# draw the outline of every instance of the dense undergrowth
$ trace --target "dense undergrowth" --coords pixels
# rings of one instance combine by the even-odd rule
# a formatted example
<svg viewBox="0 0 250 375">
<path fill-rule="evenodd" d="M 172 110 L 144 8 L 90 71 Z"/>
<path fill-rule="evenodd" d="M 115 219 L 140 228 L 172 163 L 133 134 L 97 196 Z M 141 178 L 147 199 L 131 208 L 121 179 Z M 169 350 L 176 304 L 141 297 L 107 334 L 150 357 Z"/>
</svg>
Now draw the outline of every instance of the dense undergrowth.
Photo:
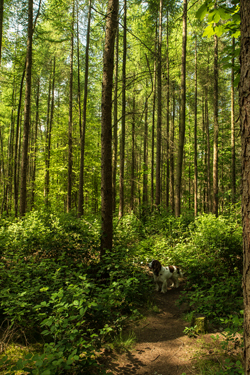
<svg viewBox="0 0 250 375">
<path fill-rule="evenodd" d="M 228 331 L 227 340 L 234 340 L 235 334 L 242 331 L 242 299 L 241 284 L 242 262 L 242 233 L 240 216 L 234 210 L 229 214 L 215 218 L 212 214 L 200 216 L 195 220 L 191 215 L 175 218 L 163 211 L 154 212 L 141 220 L 134 215 L 126 215 L 122 220 L 114 219 L 114 249 L 99 262 L 100 238 L 100 222 L 98 218 L 91 217 L 80 220 L 71 215 L 58 215 L 41 212 L 32 212 L 21 221 L 2 220 L 0 230 L 0 267 L 1 277 L 0 308 L 2 352 L 0 366 L 0 373 L 13 374 L 19 369 L 31 374 L 81 374 L 106 372 L 97 363 L 98 353 L 109 341 L 119 336 L 122 329 L 129 320 L 140 318 L 140 309 L 149 298 L 149 290 L 153 289 L 151 280 L 145 272 L 145 264 L 153 258 L 158 259 L 164 264 L 176 264 L 181 266 L 185 277 L 185 290 L 180 297 L 180 303 L 184 301 L 188 303 L 192 314 L 199 313 L 206 315 L 212 325 L 219 326 Z M 14 342 L 35 347 L 15 363 L 8 356 L 8 345 Z"/>
</svg>

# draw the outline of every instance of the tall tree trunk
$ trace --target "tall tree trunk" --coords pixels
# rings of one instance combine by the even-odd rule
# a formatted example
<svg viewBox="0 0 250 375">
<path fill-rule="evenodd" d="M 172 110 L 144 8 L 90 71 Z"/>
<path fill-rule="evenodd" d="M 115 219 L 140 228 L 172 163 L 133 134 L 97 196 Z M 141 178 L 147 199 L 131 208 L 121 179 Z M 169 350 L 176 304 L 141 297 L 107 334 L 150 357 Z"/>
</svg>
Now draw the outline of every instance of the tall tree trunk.
<svg viewBox="0 0 250 375">
<path fill-rule="evenodd" d="M 112 248 L 113 229 L 112 220 L 112 89 L 113 79 L 114 57 L 114 45 L 117 25 L 118 13 L 118 0 L 108 0 L 108 4 L 106 22 L 105 45 L 104 47 L 103 66 L 102 93 L 102 111 L 101 126 L 102 130 L 101 139 L 101 189 L 102 205 L 101 209 L 102 221 L 102 227 L 101 248 L 100 257 L 104 255 L 106 250 L 111 250 Z"/>
<path fill-rule="evenodd" d="M 154 147 L 155 149 L 155 113 L 156 93 L 156 74 L 157 54 L 157 24 L 156 22 L 155 39 L 155 54 L 154 67 L 153 86 L 153 99 L 152 118 L 152 139 L 151 154 L 152 152 L 151 161 L 151 209 L 153 209 L 154 201 L 154 172 L 155 164 L 154 166 L 155 161 L 154 158 L 155 152 Z"/>
<path fill-rule="evenodd" d="M 87 29 L 87 39 L 86 43 L 85 62 L 85 73 L 84 90 L 83 113 L 83 122 L 81 136 L 81 147 L 80 170 L 79 184 L 78 203 L 78 217 L 81 217 L 83 214 L 83 207 L 84 201 L 83 197 L 84 179 L 84 168 L 85 146 L 86 123 L 87 107 L 88 84 L 89 66 L 89 50 L 90 34 L 91 12 L 91 0 L 89 0 L 88 24 Z"/>
<path fill-rule="evenodd" d="M 250 20 L 249 16 L 250 12 L 250 2 L 247 0 L 240 0 L 241 24 L 241 52 L 240 56 L 241 68 L 241 75 L 239 88 L 241 129 L 242 157 L 242 212 L 243 234 L 243 284 L 244 306 L 244 360 L 245 374 L 250 375 L 250 297 L 250 235 L 250 222 L 249 218 L 250 206 L 250 135 L 250 94 L 249 90 L 250 84 L 250 50 L 249 46 L 250 32 Z"/>
<path fill-rule="evenodd" d="M 37 146 L 37 139 L 39 120 L 39 111 L 40 91 L 40 77 L 38 78 L 37 87 L 36 106 L 36 115 L 35 126 L 34 143 L 33 162 L 32 182 L 31 197 L 31 208 L 32 210 L 34 206 L 35 194 L 35 186 L 36 170 L 36 166 Z"/>
<path fill-rule="evenodd" d="M 174 188 L 175 184 L 174 177 L 174 144 L 175 116 L 175 84 L 173 81 L 172 94 L 172 118 L 171 125 L 170 144 L 170 198 L 172 210 L 173 215 L 175 211 L 175 205 Z"/>
<path fill-rule="evenodd" d="M 210 138 L 209 123 L 208 102 L 208 91 L 207 84 L 205 86 L 205 104 L 204 123 L 206 135 L 206 152 L 205 156 L 206 174 L 206 181 L 205 206 L 205 212 L 211 212 L 211 191 L 210 170 Z M 207 78 L 207 82 L 208 82 L 208 76 Z"/>
<path fill-rule="evenodd" d="M 72 144 L 73 142 L 72 138 L 73 122 L 72 116 L 73 102 L 73 66 L 74 44 L 74 13 L 75 7 L 74 0 L 73 0 L 72 5 L 72 14 L 71 37 L 71 43 L 70 64 L 70 68 L 69 91 L 69 111 L 68 134 L 68 171 L 67 194 L 67 211 L 68 213 L 71 209 L 72 203 L 72 180 L 73 158 L 73 148 Z"/>
<path fill-rule="evenodd" d="M 182 61 L 181 84 L 181 113 L 179 135 L 179 141 L 178 154 L 176 174 L 176 206 L 175 215 L 178 217 L 181 213 L 181 193 L 182 173 L 183 155 L 185 135 L 185 117 L 186 111 L 185 112 L 186 103 L 186 52 L 187 30 L 187 0 L 183 0 L 183 26 L 182 49 Z"/>
<path fill-rule="evenodd" d="M 54 56 L 53 65 L 53 70 L 52 87 L 51 92 L 52 96 L 51 101 L 50 115 L 48 116 L 47 137 L 46 145 L 47 149 L 46 156 L 46 163 L 45 188 L 45 203 L 47 207 L 49 203 L 49 195 L 50 175 L 50 164 L 51 144 L 51 136 L 53 120 L 54 110 L 54 97 L 55 77 L 55 58 Z"/>
<path fill-rule="evenodd" d="M 147 208 L 148 202 L 148 148 L 148 102 L 148 98 L 146 98 L 145 107 L 145 116 L 144 135 L 143 155 L 143 209 L 145 213 Z"/>
<path fill-rule="evenodd" d="M 113 167 L 112 176 L 113 180 L 112 184 L 113 188 L 113 212 L 115 212 L 116 208 L 116 184 L 117 164 L 117 160 L 118 138 L 117 134 L 118 128 L 118 100 L 117 96 L 118 92 L 118 79 L 119 57 L 119 25 L 117 26 L 116 41 L 115 63 L 115 69 L 114 90 L 114 106 L 113 117 L 114 121 L 113 128 Z"/>
<path fill-rule="evenodd" d="M 218 38 L 216 34 L 214 37 L 214 130 L 213 153 L 213 212 L 217 217 L 218 215 L 218 135 L 219 131 L 218 116 Z"/>
<path fill-rule="evenodd" d="M 198 179 L 197 158 L 197 35 L 195 38 L 195 93 L 194 114 L 194 213 L 196 217 L 198 213 Z"/>
<path fill-rule="evenodd" d="M 235 133 L 234 110 L 234 56 L 232 59 L 231 81 L 231 181 L 232 199 L 232 203 L 235 203 L 236 199 L 236 172 L 235 151 Z M 235 40 L 236 39 L 232 38 L 232 44 L 233 52 L 234 54 L 235 46 Z"/>
<path fill-rule="evenodd" d="M 159 206 L 161 202 L 161 136 L 162 114 L 162 81 L 161 77 L 162 73 L 161 55 L 162 41 L 162 16 L 163 0 L 160 0 L 159 5 L 159 24 L 158 47 L 158 54 L 157 77 L 158 86 L 157 93 L 158 91 L 157 105 L 158 109 L 157 120 L 157 137 L 156 160 L 156 193 L 155 202 L 156 206 Z"/>
<path fill-rule="evenodd" d="M 124 19 L 123 42 L 123 56 L 122 79 L 122 126 L 121 131 L 120 154 L 120 170 L 119 193 L 119 217 L 121 218 L 124 213 L 124 176 L 125 154 L 125 141 L 126 109 L 126 68 L 127 46 L 127 0 L 124 0 Z"/>
<path fill-rule="evenodd" d="M 29 0 L 28 7 L 28 31 L 27 46 L 26 69 L 26 84 L 25 93 L 24 116 L 24 120 L 23 143 L 22 153 L 21 172 L 21 176 L 20 199 L 20 215 L 24 217 L 26 210 L 27 188 L 28 155 L 29 132 L 30 128 L 30 117 L 31 95 L 31 89 L 32 67 L 32 45 L 33 23 L 33 0 Z"/>
<path fill-rule="evenodd" d="M 170 138 L 169 140 L 170 134 L 169 136 L 170 130 L 169 132 L 170 126 L 170 92 L 169 71 L 169 36 L 168 15 L 168 10 L 167 13 L 167 55 L 166 59 L 167 71 L 167 166 L 166 187 L 166 206 L 168 209 L 169 205 L 170 185 L 170 160 L 169 156 L 170 148 L 169 143 L 170 145 Z"/>
<path fill-rule="evenodd" d="M 25 65 L 22 76 L 20 85 L 19 96 L 19 100 L 17 114 L 17 119 L 16 128 L 15 139 L 14 160 L 14 199 L 15 213 L 15 217 L 19 216 L 18 215 L 18 187 L 19 183 L 18 176 L 18 164 L 19 166 L 18 160 L 19 140 L 20 124 L 20 120 L 22 104 L 23 86 L 25 77 L 26 67 L 26 62 Z"/>
<path fill-rule="evenodd" d="M 0 0 L 0 67 L 1 65 L 1 60 L 2 46 L 2 42 L 3 26 L 3 20 L 4 4 L 4 0 Z"/>
<path fill-rule="evenodd" d="M 80 46 L 79 27 L 79 0 L 77 0 L 76 6 L 77 6 L 76 12 L 77 14 L 77 18 L 76 22 L 77 26 L 77 67 L 77 80 L 78 78 L 77 84 L 78 90 L 77 94 L 78 100 L 78 105 L 79 123 L 79 129 L 80 139 L 81 141 L 82 131 L 82 126 L 81 107 L 81 85 L 80 72 L 81 68 L 80 63 Z M 88 39 L 88 34 L 87 37 Z"/>
<path fill-rule="evenodd" d="M 133 94 L 133 105 L 132 124 L 132 151 L 131 170 L 131 189 L 130 208 L 132 212 L 134 209 L 134 202 L 135 184 L 135 91 Z"/>
</svg>

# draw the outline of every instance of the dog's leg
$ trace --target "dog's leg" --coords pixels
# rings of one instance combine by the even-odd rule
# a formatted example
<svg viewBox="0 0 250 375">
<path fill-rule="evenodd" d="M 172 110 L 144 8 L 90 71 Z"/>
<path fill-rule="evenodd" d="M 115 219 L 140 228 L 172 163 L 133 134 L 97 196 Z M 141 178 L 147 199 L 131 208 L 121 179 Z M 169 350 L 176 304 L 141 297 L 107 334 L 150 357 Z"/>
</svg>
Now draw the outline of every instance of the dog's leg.
<svg viewBox="0 0 250 375">
<path fill-rule="evenodd" d="M 178 277 L 176 278 L 174 278 L 174 287 L 177 288 L 179 287 L 179 282 Z"/>
<path fill-rule="evenodd" d="M 167 281 L 164 281 L 162 285 L 161 293 L 162 291 L 162 293 L 166 293 L 167 291 Z"/>
<path fill-rule="evenodd" d="M 156 284 L 156 291 L 159 291 L 160 288 L 158 282 L 154 283 Z"/>
</svg>

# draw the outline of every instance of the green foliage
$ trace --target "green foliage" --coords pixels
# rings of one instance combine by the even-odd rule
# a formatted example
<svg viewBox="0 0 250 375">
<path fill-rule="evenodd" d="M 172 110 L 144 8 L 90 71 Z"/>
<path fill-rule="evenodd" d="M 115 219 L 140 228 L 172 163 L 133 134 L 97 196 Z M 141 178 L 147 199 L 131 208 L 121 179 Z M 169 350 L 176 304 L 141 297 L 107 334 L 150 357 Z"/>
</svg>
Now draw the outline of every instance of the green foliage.
<svg viewBox="0 0 250 375">
<path fill-rule="evenodd" d="M 72 215 L 57 215 L 46 212 L 34 212 L 28 215 L 22 220 L 13 222 L 2 219 L 0 231 L 1 257 L 0 265 L 1 275 L 0 310 L 3 322 L 2 328 L 9 326 L 15 332 L 23 332 L 22 342 L 36 340 L 44 343 L 42 352 L 26 355 L 14 365 L 4 356 L 1 361 L 2 368 L 7 368 L 14 373 L 15 368 L 24 369 L 31 374 L 49 374 L 78 373 L 96 366 L 99 349 L 107 344 L 124 350 L 132 344 L 134 337 L 124 337 L 122 329 L 129 319 L 141 319 L 140 307 L 148 303 L 148 294 L 153 291 L 152 280 L 145 271 L 144 265 L 153 258 L 158 259 L 165 265 L 174 264 L 181 266 L 185 279 L 185 289 L 180 298 L 180 303 L 187 302 L 193 314 L 198 313 L 205 315 L 211 323 L 223 328 L 225 333 L 224 350 L 229 344 L 242 345 L 238 340 L 242 330 L 242 294 L 241 287 L 242 247 L 241 224 L 237 213 L 233 210 L 225 216 L 203 215 L 195 219 L 191 216 L 174 217 L 162 209 L 140 219 L 132 214 L 126 215 L 120 220 L 114 221 L 114 250 L 108 253 L 99 262 L 100 221 L 95 218 L 77 219 Z M 230 362 L 224 366 L 229 371 L 241 371 L 239 366 Z M 184 333 L 193 336 L 193 329 L 187 328 Z"/>
<path fill-rule="evenodd" d="M 96 259 L 100 234 L 100 226 L 98 221 L 94 220 L 90 223 L 83 220 L 79 220 L 70 215 L 59 218 L 54 215 L 33 213 L 28 216 L 20 222 L 10 223 L 5 222 L 5 226 L 1 228 L 2 259 L 0 264 L 2 279 L 0 302 L 0 311 L 4 318 L 12 327 L 21 332 L 25 332 L 25 336 L 33 340 L 34 332 L 44 343 L 44 353 L 28 357 L 21 360 L 12 368 L 29 369 L 30 373 L 35 374 L 47 373 L 58 374 L 77 368 L 81 369 L 95 366 L 98 349 L 105 341 L 118 334 L 129 317 L 135 319 L 139 318 L 138 306 L 144 302 L 148 293 L 148 285 L 150 281 L 145 274 L 132 263 L 129 253 L 119 248 L 108 254 L 99 263 Z M 6 358 L 3 363 L 9 363 Z M 4 231 L 7 235 L 3 236 Z"/>
</svg>

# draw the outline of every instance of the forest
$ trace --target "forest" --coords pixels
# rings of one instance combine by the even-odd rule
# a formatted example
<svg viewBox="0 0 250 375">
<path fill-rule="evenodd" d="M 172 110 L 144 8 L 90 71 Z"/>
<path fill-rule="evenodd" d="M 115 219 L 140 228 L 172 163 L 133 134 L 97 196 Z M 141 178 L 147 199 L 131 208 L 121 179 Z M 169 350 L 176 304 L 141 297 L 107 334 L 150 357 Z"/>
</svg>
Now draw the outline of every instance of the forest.
<svg viewBox="0 0 250 375">
<path fill-rule="evenodd" d="M 242 149 L 239 93 L 240 73 L 240 5 L 238 0 L 69 0 L 0 0 L 0 281 L 0 374 L 112 374 L 101 362 L 103 349 L 114 345 L 115 340 L 131 322 L 140 321 L 154 291 L 152 279 L 148 274 L 147 263 L 156 258 L 166 265 L 177 264 L 184 270 L 184 286 L 180 293 L 179 304 L 186 303 L 189 307 L 189 318 L 197 314 L 206 315 L 211 329 L 223 329 L 224 339 L 219 361 L 195 370 L 195 374 L 243 374 L 243 300 L 242 283 L 243 256 L 241 203 L 242 183 Z M 230 345 L 238 348 L 237 355 L 232 355 Z M 192 326 L 185 331 L 192 336 Z"/>
</svg>

